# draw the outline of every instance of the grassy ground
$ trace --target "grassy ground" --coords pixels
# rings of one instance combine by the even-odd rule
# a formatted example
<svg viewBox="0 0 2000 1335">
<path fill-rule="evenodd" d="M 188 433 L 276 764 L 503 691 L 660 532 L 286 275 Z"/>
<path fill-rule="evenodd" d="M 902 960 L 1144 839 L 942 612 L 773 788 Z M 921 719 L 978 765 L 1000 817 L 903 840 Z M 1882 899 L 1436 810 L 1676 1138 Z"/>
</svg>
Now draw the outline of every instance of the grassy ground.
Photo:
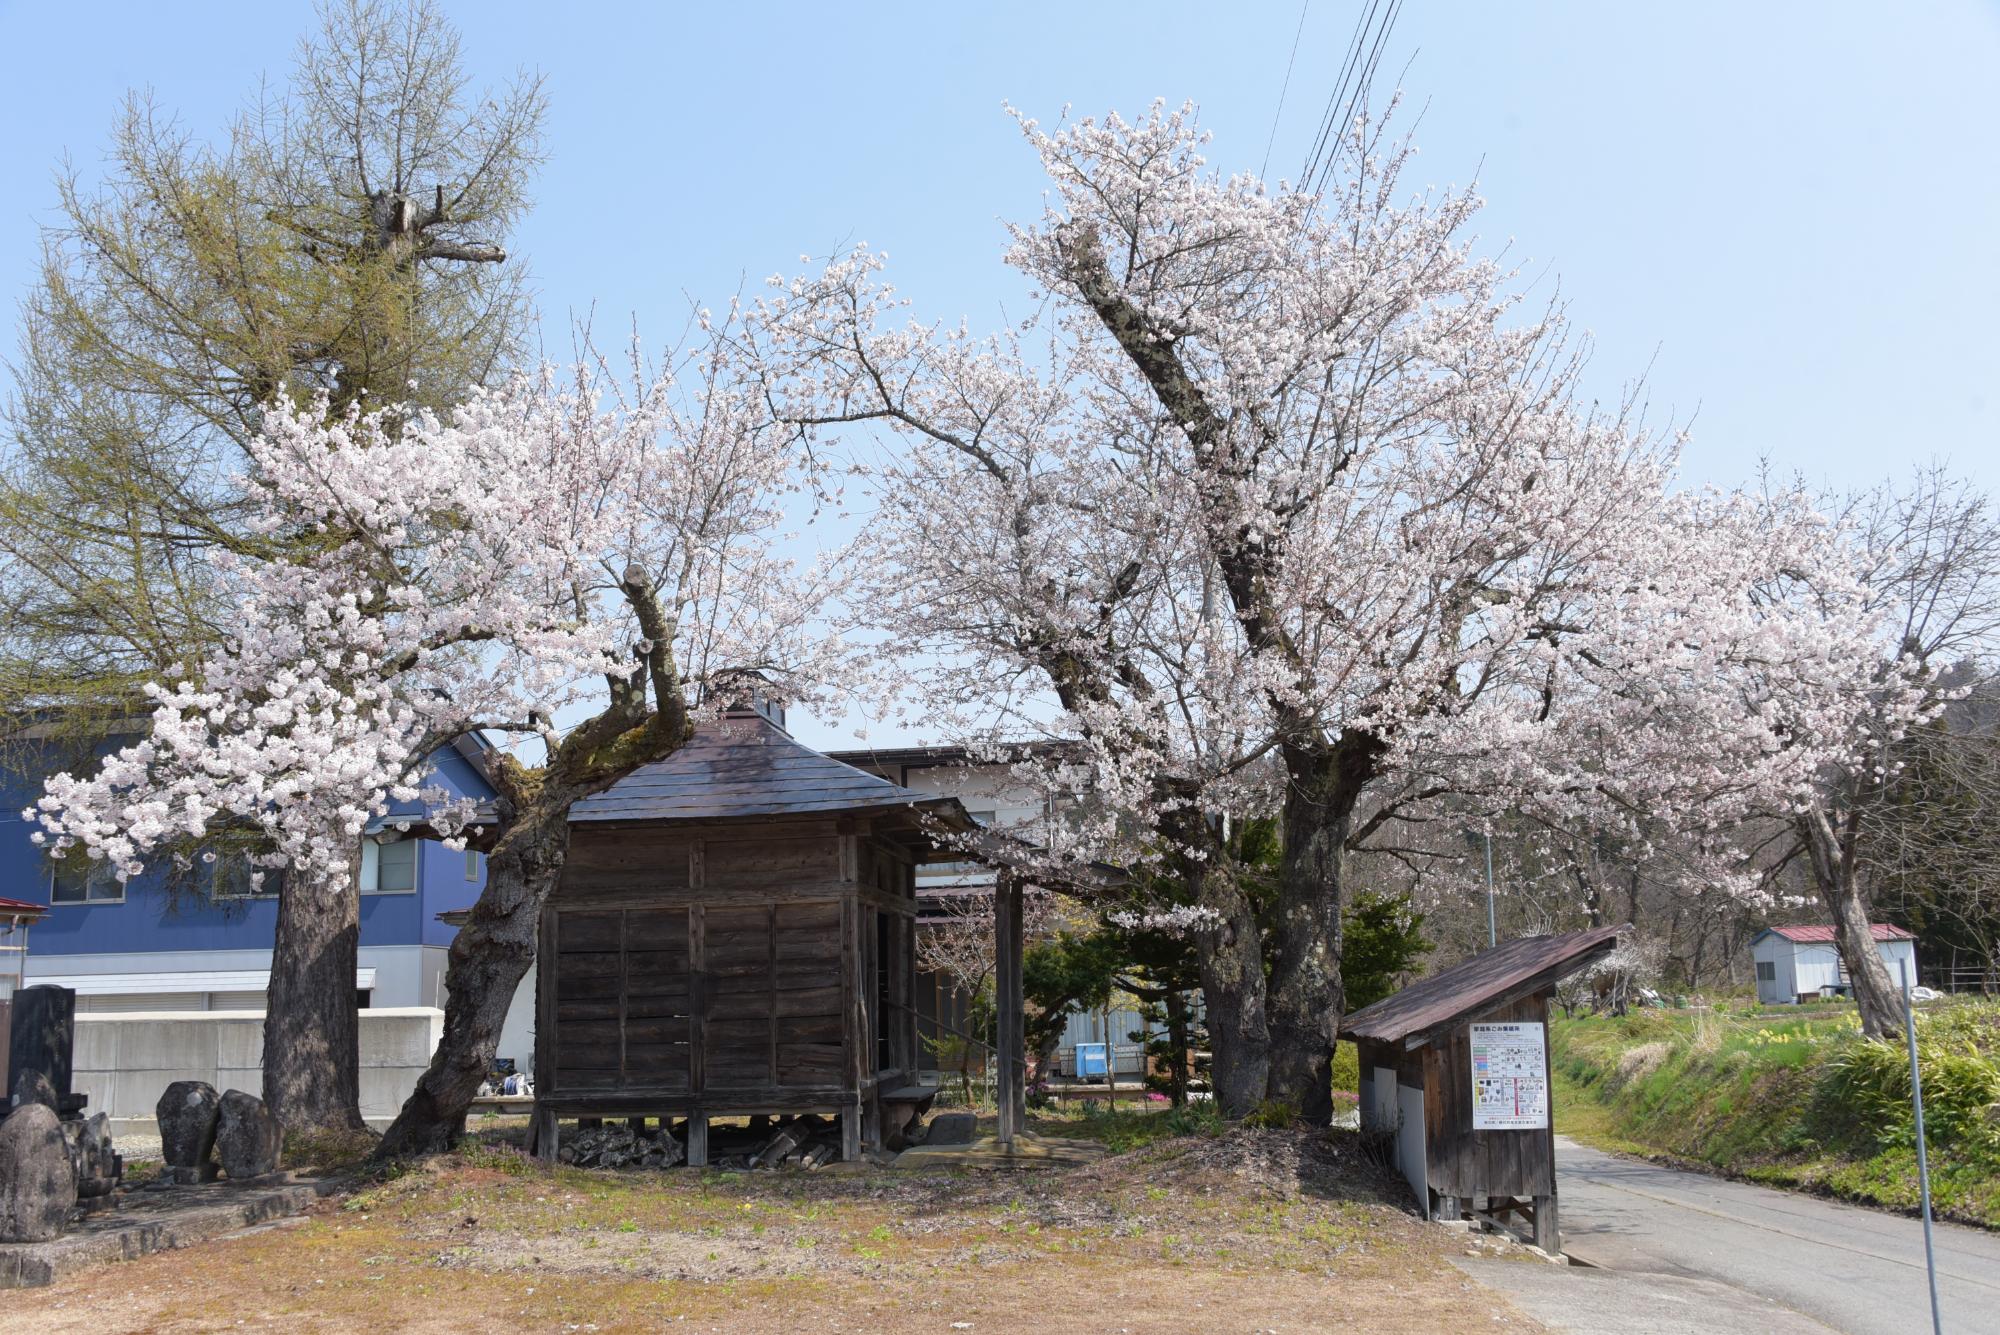
<svg viewBox="0 0 2000 1335">
<path fill-rule="evenodd" d="M 1491 1292 L 1473 1286 L 1444 1261 L 1468 1240 L 1421 1224 L 1408 1211 L 1404 1186 L 1365 1159 L 1352 1135 L 1279 1130 L 1168 1136 L 1161 1114 L 1053 1119 L 1036 1129 L 1140 1146 L 1084 1167 L 1033 1172 L 901 1171 L 859 1166 L 813 1173 L 605 1172 L 540 1167 L 506 1144 L 482 1144 L 333 1199 L 302 1223 L 99 1269 L 45 1289 L 5 1295 L 0 1330 L 88 1334 L 270 1327 L 319 1331 L 625 1330 L 1118 1331 L 1538 1329 Z"/>
<path fill-rule="evenodd" d="M 1906 1053 L 1902 1047 L 1862 1041 L 1852 1007 L 1773 1008 L 1741 1005 L 1696 1011 L 1647 1011 L 1620 1018 L 1582 1018 L 1557 1022 L 1552 1031 L 1558 1128 L 1599 1147 L 1673 1158 L 1768 1184 L 1804 1189 L 1897 1209 L 1914 1209 L 1919 1199 Z M 1976 999 L 1927 1007 L 1919 1019 L 1934 1202 L 1942 1215 L 2000 1228 L 2000 1006 Z"/>
</svg>

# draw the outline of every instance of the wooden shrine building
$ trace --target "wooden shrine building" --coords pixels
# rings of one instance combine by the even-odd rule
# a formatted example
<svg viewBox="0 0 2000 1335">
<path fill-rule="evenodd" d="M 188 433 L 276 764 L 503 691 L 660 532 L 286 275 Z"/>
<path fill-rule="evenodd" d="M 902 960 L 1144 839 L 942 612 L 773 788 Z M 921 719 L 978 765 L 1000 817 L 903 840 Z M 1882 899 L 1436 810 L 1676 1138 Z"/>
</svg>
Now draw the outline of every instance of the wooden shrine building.
<svg viewBox="0 0 2000 1335">
<path fill-rule="evenodd" d="M 759 706 L 701 726 L 685 747 L 573 807 L 569 860 L 541 922 L 536 1020 L 536 1152 L 554 1157 L 559 1117 L 685 1117 L 688 1162 L 705 1163 L 710 1117 L 818 1113 L 840 1118 L 843 1157 L 855 1159 L 927 1102 L 933 1090 L 916 1087 L 919 1037 L 913 999 L 916 864 L 967 856 L 938 839 L 975 828 L 956 798 L 919 793 L 831 759 L 790 738 L 778 712 Z"/>
<path fill-rule="evenodd" d="M 1518 938 L 1491 948 L 1344 1018 L 1339 1036 L 1358 1044 L 1362 1129 L 1395 1137 L 1395 1160 L 1428 1217 L 1445 1220 L 1466 1218 L 1521 1235 L 1552 1255 L 1560 1252 L 1549 1075 L 1548 1004 L 1558 980 L 1610 953 L 1622 928 L 1608 927 L 1565 935 Z"/>
</svg>

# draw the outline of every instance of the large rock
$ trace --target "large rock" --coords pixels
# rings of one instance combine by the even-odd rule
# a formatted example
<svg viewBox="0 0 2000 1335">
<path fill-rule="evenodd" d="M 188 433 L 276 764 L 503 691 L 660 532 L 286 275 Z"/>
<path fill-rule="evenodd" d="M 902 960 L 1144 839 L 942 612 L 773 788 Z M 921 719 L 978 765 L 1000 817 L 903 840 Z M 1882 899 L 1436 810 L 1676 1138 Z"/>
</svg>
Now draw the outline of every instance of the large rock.
<svg viewBox="0 0 2000 1335">
<path fill-rule="evenodd" d="M 16 1109 L 31 1105 L 45 1106 L 53 1113 L 59 1113 L 58 1093 L 46 1075 L 39 1069 L 30 1068 L 20 1070 L 14 1079 L 10 1093 L 10 1109 Z"/>
<path fill-rule="evenodd" d="M 190 1175 L 210 1163 L 215 1145 L 220 1112 L 220 1098 L 211 1085 L 201 1081 L 178 1081 L 169 1085 L 156 1105 L 156 1116 L 162 1141 L 163 1158 L 169 1168 L 189 1170 Z"/>
<path fill-rule="evenodd" d="M 968 1112 L 949 1112 L 936 1115 L 931 1120 L 922 1143 L 931 1146 L 971 1145 L 976 1135 L 977 1129 L 977 1116 Z"/>
<path fill-rule="evenodd" d="M 280 1128 L 274 1116 L 261 1099 L 238 1090 L 229 1090 L 221 1098 L 215 1145 L 223 1170 L 229 1178 L 239 1180 L 262 1176 L 274 1172 L 278 1164 L 282 1140 Z"/>
<path fill-rule="evenodd" d="M 77 1200 L 77 1174 L 58 1117 L 53 1110 L 36 1102 L 15 1110 L 0 1125 L 0 1242 L 44 1242 L 60 1237 Z"/>
</svg>

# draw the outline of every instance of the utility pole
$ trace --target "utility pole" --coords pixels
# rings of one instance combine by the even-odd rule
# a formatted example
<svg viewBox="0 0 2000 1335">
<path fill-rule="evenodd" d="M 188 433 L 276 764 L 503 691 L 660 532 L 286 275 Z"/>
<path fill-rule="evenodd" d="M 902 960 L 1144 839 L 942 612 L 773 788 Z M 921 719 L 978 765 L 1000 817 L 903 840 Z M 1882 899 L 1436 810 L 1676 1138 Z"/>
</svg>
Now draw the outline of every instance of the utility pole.
<svg viewBox="0 0 2000 1335">
<path fill-rule="evenodd" d="M 1485 874 L 1489 928 L 1489 947 L 1497 946 L 1497 925 L 1490 831 L 1483 832 L 1485 863 Z"/>
<path fill-rule="evenodd" d="M 1920 1062 L 1914 1022 L 1914 1000 L 1912 994 L 1908 960 L 1900 960 L 1900 965 L 1905 1017 L 1906 1038 L 1912 1082 L 1912 1094 L 1927 1272 L 1934 1335 L 1942 1334 L 1933 1239 L 1932 1206 L 1928 1169 Z"/>
</svg>

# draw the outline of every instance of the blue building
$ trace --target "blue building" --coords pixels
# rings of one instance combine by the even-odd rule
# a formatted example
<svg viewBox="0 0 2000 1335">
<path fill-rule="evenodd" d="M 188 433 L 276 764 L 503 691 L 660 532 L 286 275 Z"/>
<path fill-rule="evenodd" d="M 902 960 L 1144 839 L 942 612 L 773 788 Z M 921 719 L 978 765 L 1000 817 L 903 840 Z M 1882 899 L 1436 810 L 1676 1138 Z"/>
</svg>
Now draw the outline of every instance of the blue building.
<svg viewBox="0 0 2000 1335">
<path fill-rule="evenodd" d="M 270 873 L 254 888 L 247 863 L 223 859 L 193 887 L 171 887 L 165 874 L 151 870 L 122 885 L 104 867 L 84 865 L 80 851 L 58 861 L 33 843 L 20 811 L 40 796 L 40 776 L 15 771 L 0 776 L 0 897 L 49 907 L 35 927 L 25 969 L 25 983 L 55 983 L 75 989 L 80 1012 L 264 1010 L 276 921 L 278 879 Z M 363 847 L 357 999 L 360 1007 L 443 1007 L 446 954 L 454 932 L 438 915 L 471 906 L 485 884 L 484 858 L 476 852 L 456 852 L 434 841 L 399 835 L 394 825 L 414 806 L 372 823 Z M 497 796 L 489 779 L 490 747 L 468 737 L 435 755 L 431 781 L 454 795 L 489 804 Z"/>
</svg>

